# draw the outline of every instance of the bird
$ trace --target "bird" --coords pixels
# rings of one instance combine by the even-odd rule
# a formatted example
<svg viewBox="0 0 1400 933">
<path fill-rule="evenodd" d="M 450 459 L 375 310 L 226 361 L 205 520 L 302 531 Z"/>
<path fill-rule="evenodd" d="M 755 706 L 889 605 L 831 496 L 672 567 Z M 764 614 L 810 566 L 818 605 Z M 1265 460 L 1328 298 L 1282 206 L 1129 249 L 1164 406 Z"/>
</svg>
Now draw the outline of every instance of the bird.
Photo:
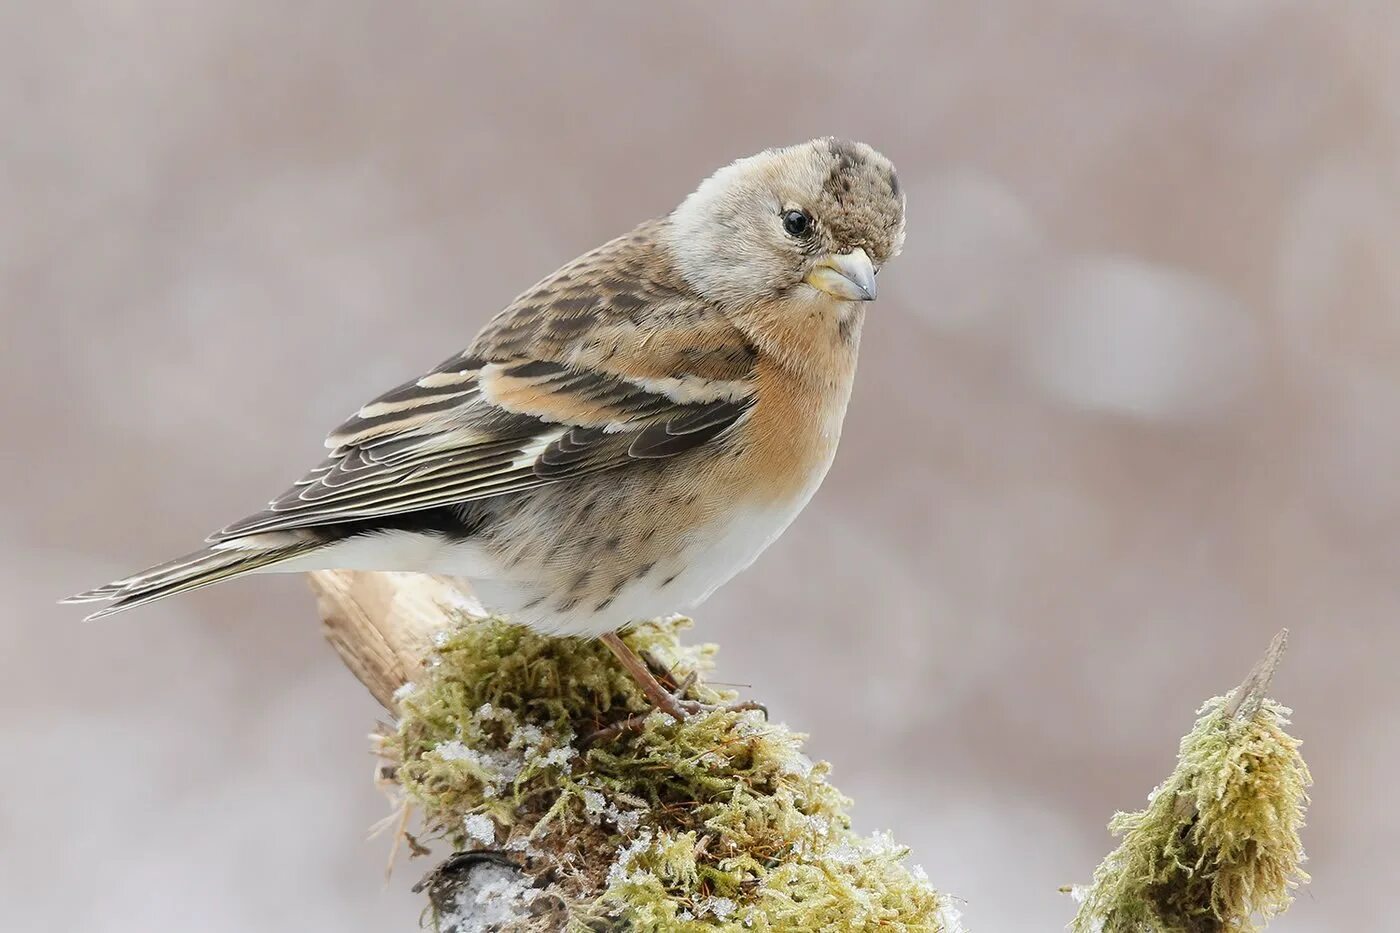
<svg viewBox="0 0 1400 933">
<path fill-rule="evenodd" d="M 877 275 L 904 245 L 906 199 L 891 161 L 865 143 L 825 137 L 741 158 L 715 171 L 671 212 L 577 257 L 521 294 L 489 321 L 465 350 L 363 405 L 325 439 L 326 457 L 264 509 L 215 531 L 193 552 L 62 601 L 107 603 L 87 618 L 96 619 L 248 573 L 322 570 L 412 571 L 466 578 L 486 608 L 544 634 L 602 639 L 654 705 L 679 720 L 696 708 L 664 687 L 618 634 L 639 621 L 691 609 L 749 565 L 786 529 L 815 493 L 833 461 L 851 393 L 866 308 L 877 297 Z"/>
</svg>

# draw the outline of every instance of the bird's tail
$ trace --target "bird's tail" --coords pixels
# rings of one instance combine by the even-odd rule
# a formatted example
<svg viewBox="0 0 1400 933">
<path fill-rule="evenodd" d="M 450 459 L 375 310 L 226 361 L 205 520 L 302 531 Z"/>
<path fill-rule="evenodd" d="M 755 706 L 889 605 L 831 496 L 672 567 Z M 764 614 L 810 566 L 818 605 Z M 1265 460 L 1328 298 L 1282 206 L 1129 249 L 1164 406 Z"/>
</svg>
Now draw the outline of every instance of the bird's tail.
<svg viewBox="0 0 1400 933">
<path fill-rule="evenodd" d="M 227 545 L 209 546 L 100 587 L 63 599 L 62 603 L 108 602 L 107 606 L 88 616 L 87 622 L 166 597 L 268 567 L 317 548 L 315 541 L 287 541 L 282 537 L 279 542 L 258 546 L 231 547 Z"/>
</svg>

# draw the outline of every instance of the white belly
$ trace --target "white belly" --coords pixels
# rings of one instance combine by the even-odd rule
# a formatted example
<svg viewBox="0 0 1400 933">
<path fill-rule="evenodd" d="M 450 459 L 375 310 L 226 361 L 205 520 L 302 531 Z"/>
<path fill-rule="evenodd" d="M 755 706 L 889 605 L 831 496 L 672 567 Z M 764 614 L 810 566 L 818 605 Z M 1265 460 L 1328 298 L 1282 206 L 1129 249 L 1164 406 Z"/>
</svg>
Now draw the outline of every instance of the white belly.
<svg viewBox="0 0 1400 933">
<path fill-rule="evenodd" d="M 682 549 L 626 584 L 604 610 L 589 604 L 561 610 L 558 595 L 543 589 L 538 581 L 517 576 L 498 566 L 482 548 L 469 542 L 444 543 L 440 538 L 396 532 L 354 539 L 271 568 L 280 572 L 325 569 L 400 570 L 466 578 L 487 609 L 547 634 L 595 637 L 639 621 L 691 610 L 750 564 L 789 526 L 809 496 L 787 507 L 735 512 L 720 525 L 693 532 Z"/>
<path fill-rule="evenodd" d="M 528 582 L 480 576 L 472 582 L 486 607 L 543 633 L 592 637 L 621 629 L 632 623 L 692 609 L 753 562 L 783 532 L 805 504 L 806 499 L 789 507 L 732 514 L 722 525 L 693 533 L 682 550 L 625 585 L 606 608 L 600 610 L 589 604 L 562 610 L 551 597 L 534 606 L 529 605 L 541 595 Z"/>
</svg>

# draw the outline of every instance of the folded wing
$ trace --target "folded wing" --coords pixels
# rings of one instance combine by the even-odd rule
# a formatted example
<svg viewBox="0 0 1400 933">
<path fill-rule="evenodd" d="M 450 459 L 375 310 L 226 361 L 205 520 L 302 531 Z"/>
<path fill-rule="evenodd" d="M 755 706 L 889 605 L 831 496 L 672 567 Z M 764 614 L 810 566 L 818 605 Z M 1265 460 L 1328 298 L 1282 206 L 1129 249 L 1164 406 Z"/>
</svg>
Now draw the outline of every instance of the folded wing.
<svg viewBox="0 0 1400 933">
<path fill-rule="evenodd" d="M 643 235 L 635 233 L 578 260 L 524 295 L 493 321 L 469 350 L 366 404 L 327 438 L 330 455 L 264 510 L 232 524 L 209 538 L 213 541 L 394 515 L 492 496 L 517 493 L 591 473 L 674 456 L 716 440 L 742 420 L 752 404 L 752 349 L 716 312 L 638 261 L 650 248 Z"/>
</svg>

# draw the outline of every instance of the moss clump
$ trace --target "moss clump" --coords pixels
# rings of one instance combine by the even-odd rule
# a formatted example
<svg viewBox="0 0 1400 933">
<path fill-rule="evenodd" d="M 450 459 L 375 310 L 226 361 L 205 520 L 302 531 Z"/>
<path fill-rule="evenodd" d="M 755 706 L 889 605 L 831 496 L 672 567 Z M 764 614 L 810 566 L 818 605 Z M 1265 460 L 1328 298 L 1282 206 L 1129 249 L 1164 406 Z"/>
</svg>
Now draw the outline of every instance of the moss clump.
<svg viewBox="0 0 1400 933">
<path fill-rule="evenodd" d="M 640 692 L 602 644 L 542 637 L 501 621 L 468 621 L 442 640 L 428 678 L 400 694 L 400 723 L 383 747 L 406 794 L 422 808 L 428 829 L 460 851 L 503 849 L 560 905 L 560 915 L 516 921 L 515 929 L 574 929 L 802 931 L 819 929 L 952 932 L 956 914 L 920 873 L 902 865 L 907 851 L 882 837 L 863 839 L 851 832 L 846 799 L 826 780 L 827 766 L 802 755 L 801 736 L 752 712 L 716 711 L 679 722 L 654 712 L 638 731 L 588 745 L 584 736 L 648 707 Z M 679 618 L 641 625 L 626 636 L 633 649 L 656 658 L 682 680 L 709 670 L 714 647 L 682 647 L 677 635 L 689 622 Z M 691 694 L 713 703 L 733 698 L 697 682 Z"/>
<path fill-rule="evenodd" d="M 1109 829 L 1123 841 L 1097 868 L 1091 887 L 1077 894 L 1083 900 L 1071 928 L 1077 933 L 1212 933 L 1216 931 L 1253 931 L 1289 906 L 1293 887 L 1308 880 L 1299 833 L 1303 825 L 1311 776 L 1298 750 L 1301 743 L 1284 732 L 1290 710 L 1265 699 L 1246 721 L 1227 715 L 1226 698 L 1215 698 L 1203 706 L 1193 730 L 1181 741 L 1177 769 L 1152 795 L 1146 810 L 1115 815 Z"/>
</svg>

